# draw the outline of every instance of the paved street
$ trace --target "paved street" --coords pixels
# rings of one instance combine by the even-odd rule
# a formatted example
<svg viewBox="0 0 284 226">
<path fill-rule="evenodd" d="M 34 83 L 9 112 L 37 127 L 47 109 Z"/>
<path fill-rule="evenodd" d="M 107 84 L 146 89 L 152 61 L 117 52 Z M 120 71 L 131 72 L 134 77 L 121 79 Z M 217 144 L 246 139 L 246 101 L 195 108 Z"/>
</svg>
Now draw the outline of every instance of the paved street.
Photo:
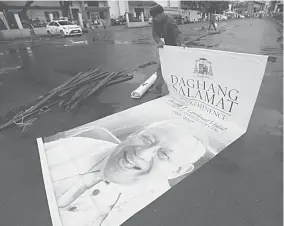
<svg viewBox="0 0 284 226">
<path fill-rule="evenodd" d="M 126 226 L 184 226 L 188 225 L 203 226 L 282 226 L 282 173 L 283 87 L 283 40 L 281 26 L 271 19 L 245 19 L 221 22 L 218 26 L 220 33 L 207 35 L 207 24 L 199 23 L 180 26 L 187 40 L 194 40 L 190 46 L 196 47 L 268 55 L 276 58 L 275 62 L 268 62 L 263 81 L 247 133 L 227 148 L 220 154 L 166 194 L 125 223 Z M 105 32 L 100 29 L 94 30 L 80 37 L 63 39 L 55 37 L 32 41 L 22 41 L 0 45 L 0 116 L 13 109 L 31 102 L 39 96 L 60 85 L 78 72 L 93 69 L 102 64 L 111 71 L 118 71 L 125 68 L 134 69 L 148 61 L 157 61 L 157 51 L 151 36 L 151 28 L 129 29 L 114 27 Z M 0 176 L 1 180 L 0 193 L 0 226 L 50 226 L 51 224 L 43 183 L 36 141 L 37 137 L 48 136 L 60 131 L 69 129 L 156 98 L 155 94 L 148 94 L 140 100 L 132 100 L 129 95 L 138 85 L 155 71 L 156 64 L 136 72 L 133 80 L 106 88 L 98 95 L 76 110 L 67 112 L 60 109 L 55 109 L 41 116 L 23 134 L 18 126 L 0 131 Z"/>
</svg>

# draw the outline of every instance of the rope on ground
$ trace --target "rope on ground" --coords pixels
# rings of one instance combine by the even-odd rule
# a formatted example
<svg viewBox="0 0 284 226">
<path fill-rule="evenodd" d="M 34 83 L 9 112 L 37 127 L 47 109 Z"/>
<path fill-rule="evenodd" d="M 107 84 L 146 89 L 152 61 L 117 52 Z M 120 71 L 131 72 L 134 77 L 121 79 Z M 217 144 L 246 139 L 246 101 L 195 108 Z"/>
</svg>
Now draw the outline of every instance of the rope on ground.
<svg viewBox="0 0 284 226">
<path fill-rule="evenodd" d="M 29 120 L 25 121 L 24 121 L 27 116 L 25 116 L 25 113 L 29 112 L 32 108 L 33 106 L 23 112 L 19 112 L 18 114 L 14 116 L 13 120 L 12 120 L 14 124 L 20 127 L 23 127 L 22 132 L 25 132 L 28 126 L 30 126 L 34 123 L 33 122 L 37 120 L 37 118 L 33 118 Z M 52 109 L 48 107 L 50 106 L 45 106 L 41 108 L 37 114 L 40 115 L 45 113 L 51 110 Z M 17 121 L 21 120 L 20 121 L 20 122 Z M 20 116 L 20 120 L 19 118 Z"/>
<path fill-rule="evenodd" d="M 16 120 L 13 120 L 13 123 L 18 126 L 21 127 L 23 127 L 22 132 L 26 132 L 25 131 L 27 127 L 32 125 L 35 120 L 37 120 L 37 118 L 33 118 L 25 122 L 24 121 L 25 116 L 24 118 L 24 116 L 22 117 L 20 122 L 16 122 Z"/>
</svg>

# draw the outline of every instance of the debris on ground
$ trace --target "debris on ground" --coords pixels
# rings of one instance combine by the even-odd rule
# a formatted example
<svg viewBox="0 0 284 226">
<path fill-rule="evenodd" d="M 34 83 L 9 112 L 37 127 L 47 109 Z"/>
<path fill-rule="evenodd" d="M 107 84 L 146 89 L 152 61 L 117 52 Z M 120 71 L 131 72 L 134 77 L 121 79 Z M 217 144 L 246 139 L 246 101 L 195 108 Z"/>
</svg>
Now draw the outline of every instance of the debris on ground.
<svg viewBox="0 0 284 226">
<path fill-rule="evenodd" d="M 21 66 L 16 66 L 14 67 L 5 67 L 0 69 L 0 75 L 3 74 L 10 73 L 8 72 L 15 71 L 21 68 Z"/>
<path fill-rule="evenodd" d="M 35 116 L 43 114 L 49 111 L 54 107 L 59 106 L 64 107 L 65 110 L 72 109 L 79 105 L 91 96 L 95 94 L 103 88 L 114 84 L 127 81 L 132 79 L 134 75 L 129 75 L 127 69 L 119 72 L 108 72 L 102 65 L 94 70 L 91 70 L 87 72 L 81 72 L 79 73 L 63 84 L 41 96 L 37 100 L 32 103 L 19 108 L 7 114 L 2 118 L 0 127 L 0 131 L 5 128 L 14 124 L 23 127 L 23 131 L 36 120 Z"/>
<path fill-rule="evenodd" d="M 141 65 L 139 65 L 139 68 L 143 68 L 147 67 L 151 65 L 157 64 L 158 63 L 154 61 L 150 61 L 145 63 L 144 63 Z"/>
</svg>

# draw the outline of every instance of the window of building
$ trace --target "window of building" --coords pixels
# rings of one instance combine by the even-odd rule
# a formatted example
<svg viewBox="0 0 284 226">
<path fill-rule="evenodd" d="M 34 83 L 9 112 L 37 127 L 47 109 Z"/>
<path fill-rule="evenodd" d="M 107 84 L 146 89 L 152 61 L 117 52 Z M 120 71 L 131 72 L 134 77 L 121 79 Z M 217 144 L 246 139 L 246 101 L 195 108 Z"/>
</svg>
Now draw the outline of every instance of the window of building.
<svg viewBox="0 0 284 226">
<path fill-rule="evenodd" d="M 6 26 L 1 18 L 0 19 L 0 31 L 3 30 L 7 30 Z M 0 10 L 0 12 L 1 12 L 1 11 Z"/>
<path fill-rule="evenodd" d="M 99 12 L 100 19 L 105 19 L 104 12 Z"/>
<path fill-rule="evenodd" d="M 134 8 L 135 14 L 136 14 L 136 18 L 139 19 L 139 16 L 140 18 L 142 11 L 144 14 L 144 8 Z"/>
<path fill-rule="evenodd" d="M 79 19 L 78 15 L 79 11 L 79 9 L 72 9 L 72 14 L 74 19 L 77 20 Z"/>
<path fill-rule="evenodd" d="M 60 16 L 58 11 L 54 11 L 55 12 L 52 12 L 54 20 L 55 19 L 59 19 Z"/>
<path fill-rule="evenodd" d="M 90 6 L 99 7 L 99 1 L 86 1 L 87 5 Z"/>
<path fill-rule="evenodd" d="M 47 22 L 50 22 L 49 12 L 44 12 L 45 16 Z"/>
<path fill-rule="evenodd" d="M 14 16 L 13 12 L 8 11 L 7 14 L 7 21 L 10 28 L 11 29 L 18 29 L 18 26 Z"/>
</svg>

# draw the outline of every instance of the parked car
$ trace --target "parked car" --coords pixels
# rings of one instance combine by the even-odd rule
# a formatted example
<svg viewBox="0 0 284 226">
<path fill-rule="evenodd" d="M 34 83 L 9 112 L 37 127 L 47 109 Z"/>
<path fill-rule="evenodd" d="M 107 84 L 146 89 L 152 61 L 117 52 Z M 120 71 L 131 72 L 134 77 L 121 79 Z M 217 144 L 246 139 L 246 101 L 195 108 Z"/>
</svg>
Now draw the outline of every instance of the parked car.
<svg viewBox="0 0 284 226">
<path fill-rule="evenodd" d="M 98 19 L 94 19 L 94 21 L 93 19 L 91 23 L 94 25 L 100 25 L 100 20 Z"/>
<path fill-rule="evenodd" d="M 50 36 L 55 35 L 61 35 L 61 37 L 78 35 L 82 35 L 82 28 L 77 25 L 75 25 L 70 22 L 66 20 L 58 20 L 56 21 L 52 21 L 49 23 L 48 23 L 46 27 L 48 35 Z"/>
<path fill-rule="evenodd" d="M 173 16 L 173 18 L 177 25 L 183 24 L 183 21 L 181 16 L 180 15 L 178 16 Z"/>
<path fill-rule="evenodd" d="M 219 14 L 214 14 L 216 21 L 220 21 L 221 19 L 221 15 Z"/>
<path fill-rule="evenodd" d="M 111 19 L 111 25 L 114 26 L 125 25 L 126 24 L 126 20 L 125 16 L 120 16 L 114 19 Z"/>
<path fill-rule="evenodd" d="M 190 19 L 189 16 L 182 16 L 182 24 L 186 24 L 190 23 Z"/>
<path fill-rule="evenodd" d="M 130 20 L 130 22 L 141 22 L 141 19 L 134 17 L 133 16 Z"/>
<path fill-rule="evenodd" d="M 22 20 L 22 25 L 27 27 L 28 26 L 33 26 L 34 28 L 45 27 L 46 27 L 46 22 L 44 21 L 42 21 L 37 18 L 31 20 L 25 21 L 27 20 Z"/>
<path fill-rule="evenodd" d="M 245 18 L 245 16 L 240 14 L 238 14 L 237 13 L 236 18 L 243 19 Z"/>
<path fill-rule="evenodd" d="M 221 21 L 229 20 L 227 19 L 229 18 L 225 15 L 221 15 L 220 13 L 220 17 L 219 17 Z"/>
</svg>

